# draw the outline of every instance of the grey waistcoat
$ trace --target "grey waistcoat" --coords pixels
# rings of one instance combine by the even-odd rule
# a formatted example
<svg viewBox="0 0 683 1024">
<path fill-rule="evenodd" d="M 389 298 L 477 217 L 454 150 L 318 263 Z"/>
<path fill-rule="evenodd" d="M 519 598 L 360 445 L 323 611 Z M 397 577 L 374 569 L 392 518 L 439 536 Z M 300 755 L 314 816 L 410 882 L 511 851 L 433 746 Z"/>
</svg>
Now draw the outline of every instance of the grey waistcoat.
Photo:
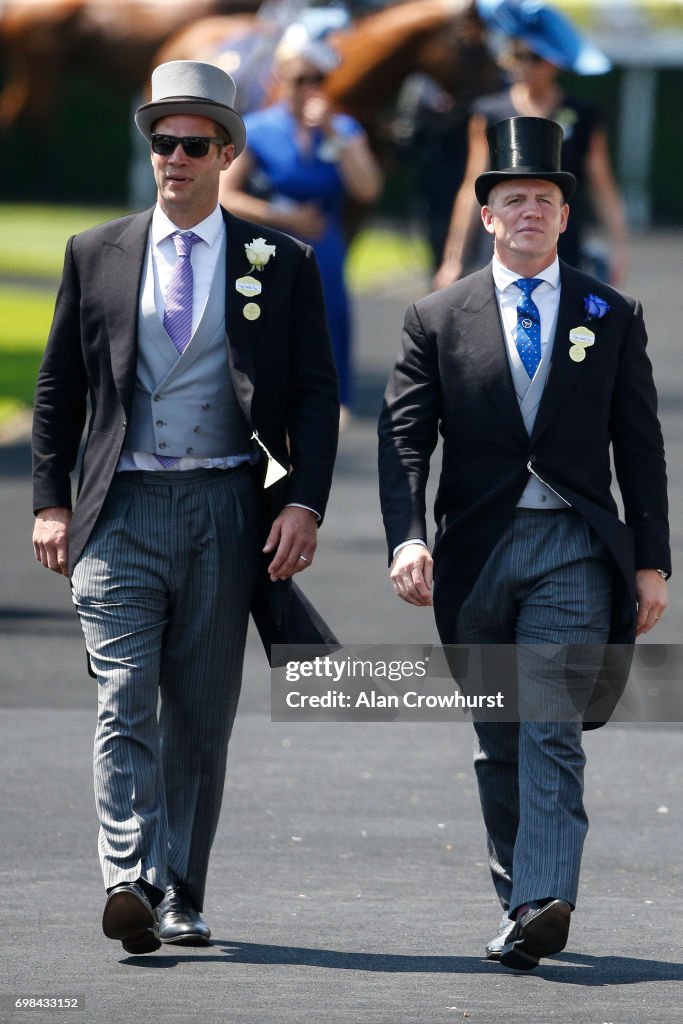
<svg viewBox="0 0 683 1024">
<path fill-rule="evenodd" d="M 156 308 L 154 264 L 149 250 L 146 261 L 138 322 L 138 353 L 136 387 L 125 445 L 127 450 L 177 457 L 214 458 L 250 452 L 250 430 L 237 401 L 229 368 L 225 324 L 225 243 L 224 239 L 207 301 L 200 320 L 189 344 L 180 357 L 163 326 Z"/>
<path fill-rule="evenodd" d="M 516 353 L 511 359 L 510 350 L 506 347 L 516 393 L 526 430 L 531 435 L 539 405 L 546 383 L 555 339 L 550 339 L 532 382 Z M 560 509 L 568 507 L 567 503 L 535 476 L 531 474 L 528 482 L 517 504 L 518 508 Z"/>
</svg>

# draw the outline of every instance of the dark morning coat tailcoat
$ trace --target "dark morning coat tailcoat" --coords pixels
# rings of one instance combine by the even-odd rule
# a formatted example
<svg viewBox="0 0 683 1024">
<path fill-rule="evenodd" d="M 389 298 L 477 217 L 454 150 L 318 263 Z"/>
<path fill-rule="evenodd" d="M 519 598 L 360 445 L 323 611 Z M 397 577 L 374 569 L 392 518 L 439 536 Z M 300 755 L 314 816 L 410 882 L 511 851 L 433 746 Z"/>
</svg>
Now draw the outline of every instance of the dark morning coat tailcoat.
<svg viewBox="0 0 683 1024">
<path fill-rule="evenodd" d="M 69 570 L 73 569 L 97 520 L 124 445 L 136 379 L 139 295 L 152 210 L 91 228 L 69 240 L 55 314 L 36 388 L 33 442 L 34 464 L 34 509 L 55 506 L 72 507 L 70 474 L 75 467 L 89 404 L 90 414 L 69 540 Z M 324 514 L 331 483 L 338 426 L 338 390 L 318 272 L 312 250 L 288 236 L 234 217 L 223 209 L 227 233 L 226 278 L 226 341 L 235 391 L 245 418 L 275 459 L 291 471 L 286 478 L 264 491 L 264 532 L 285 503 L 301 503 Z M 332 641 L 332 634 L 296 586 L 288 582 L 271 584 L 263 571 L 252 610 L 267 651 L 271 643 Z M 236 291 L 235 280 L 250 272 L 262 282 L 259 318 L 248 321 L 241 312 L 248 301 Z M 250 270 L 244 246 L 257 236 L 276 246 L 276 253 L 260 273 Z"/>
<path fill-rule="evenodd" d="M 532 470 L 568 502 L 600 535 L 614 559 L 615 575 L 611 644 L 631 644 L 635 638 L 635 571 L 639 568 L 670 569 L 664 451 L 641 305 L 561 262 L 561 296 L 550 371 L 531 435 L 527 434 L 514 389 L 490 266 L 418 302 L 406 312 L 402 352 L 389 383 L 380 420 L 380 490 L 389 552 L 406 539 L 427 537 L 425 493 L 429 462 L 439 431 L 443 437 L 443 460 L 435 506 L 436 523 L 434 607 L 441 642 L 452 643 L 457 612 L 509 520 Z M 595 341 L 580 363 L 569 358 L 569 331 L 584 325 L 595 333 Z M 587 320 L 584 298 L 592 294 L 602 297 L 610 308 L 601 318 Z M 620 519 L 612 488 L 611 453 L 624 509 L 624 522 Z"/>
</svg>

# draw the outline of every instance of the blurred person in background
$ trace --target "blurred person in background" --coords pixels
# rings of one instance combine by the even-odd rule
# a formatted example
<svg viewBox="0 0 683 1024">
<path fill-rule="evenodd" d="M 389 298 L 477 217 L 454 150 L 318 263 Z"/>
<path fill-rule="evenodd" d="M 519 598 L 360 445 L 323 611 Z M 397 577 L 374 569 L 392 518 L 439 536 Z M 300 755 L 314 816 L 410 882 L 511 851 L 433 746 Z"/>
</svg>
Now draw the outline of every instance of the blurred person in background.
<svg viewBox="0 0 683 1024">
<path fill-rule="evenodd" d="M 590 270 L 616 287 L 623 285 L 628 269 L 628 230 L 624 209 L 611 166 L 607 138 L 598 108 L 588 101 L 565 93 L 556 80 L 562 70 L 581 75 L 606 74 L 611 62 L 597 49 L 583 40 L 566 16 L 535 0 L 478 0 L 478 10 L 491 30 L 508 37 L 499 61 L 512 80 L 509 88 L 473 103 L 468 136 L 468 157 L 464 178 L 454 203 L 442 263 L 435 276 L 434 287 L 441 288 L 486 264 L 490 258 L 491 244 L 482 227 L 473 181 L 488 168 L 487 127 L 516 115 L 549 118 L 559 123 L 563 130 L 562 167 L 577 178 L 578 190 L 565 233 L 560 238 L 559 257 L 576 267 Z M 583 203 L 588 192 L 592 209 L 607 237 L 608 259 L 600 265 L 592 264 L 585 250 Z"/>
<path fill-rule="evenodd" d="M 408 76 L 399 93 L 396 114 L 392 127 L 392 138 L 399 160 L 414 163 L 415 169 L 412 197 L 415 215 L 423 228 L 429 248 L 432 275 L 438 270 L 442 261 L 454 199 L 464 176 L 467 153 L 468 103 L 455 101 L 430 75 L 418 72 Z"/>
<path fill-rule="evenodd" d="M 345 199 L 371 205 L 379 196 L 383 182 L 382 173 L 371 152 L 363 129 L 352 117 L 334 112 L 323 90 L 326 75 L 340 63 L 338 55 L 326 41 L 312 37 L 304 25 L 296 23 L 287 29 L 275 52 L 274 67 L 281 93 L 280 101 L 245 118 L 249 139 L 245 150 L 225 174 L 221 186 L 221 202 L 233 213 L 285 231 L 312 245 L 320 268 L 328 320 L 340 384 L 341 422 L 345 422 L 352 399 L 351 315 L 344 273 L 346 250 L 343 222 Z"/>
</svg>

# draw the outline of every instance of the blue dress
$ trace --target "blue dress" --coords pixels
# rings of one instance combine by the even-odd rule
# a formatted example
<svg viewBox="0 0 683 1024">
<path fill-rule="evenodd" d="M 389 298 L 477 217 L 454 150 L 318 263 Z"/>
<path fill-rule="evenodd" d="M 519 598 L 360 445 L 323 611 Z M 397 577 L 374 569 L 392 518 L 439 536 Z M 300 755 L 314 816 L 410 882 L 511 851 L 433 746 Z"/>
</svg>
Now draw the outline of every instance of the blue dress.
<svg viewBox="0 0 683 1024">
<path fill-rule="evenodd" d="M 296 121 L 285 104 L 277 104 L 245 116 L 248 148 L 256 168 L 247 190 L 281 207 L 295 203 L 316 202 L 327 220 L 323 235 L 318 240 L 302 239 L 313 246 L 320 269 L 328 319 L 340 384 L 340 397 L 343 405 L 349 405 L 351 380 L 350 357 L 350 308 L 344 277 L 345 244 L 342 223 L 345 189 L 336 162 L 327 155 L 324 134 L 313 131 L 313 144 L 310 152 L 302 152 L 298 145 Z M 341 137 L 350 138 L 362 133 L 362 127 L 352 117 L 336 113 L 333 117 L 334 132 Z"/>
</svg>

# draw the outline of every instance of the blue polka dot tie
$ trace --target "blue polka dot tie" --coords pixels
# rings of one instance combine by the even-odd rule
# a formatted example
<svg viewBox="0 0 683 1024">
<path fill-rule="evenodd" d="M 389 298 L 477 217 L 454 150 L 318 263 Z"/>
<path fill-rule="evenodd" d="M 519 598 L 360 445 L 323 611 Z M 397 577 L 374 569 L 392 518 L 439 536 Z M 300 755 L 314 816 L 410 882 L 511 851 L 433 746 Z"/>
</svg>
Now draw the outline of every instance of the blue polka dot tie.
<svg viewBox="0 0 683 1024">
<path fill-rule="evenodd" d="M 530 278 L 521 278 L 514 282 L 521 292 L 517 306 L 516 346 L 522 363 L 532 380 L 541 360 L 541 346 L 540 313 L 532 297 L 533 290 L 542 283 L 542 279 Z"/>
</svg>

